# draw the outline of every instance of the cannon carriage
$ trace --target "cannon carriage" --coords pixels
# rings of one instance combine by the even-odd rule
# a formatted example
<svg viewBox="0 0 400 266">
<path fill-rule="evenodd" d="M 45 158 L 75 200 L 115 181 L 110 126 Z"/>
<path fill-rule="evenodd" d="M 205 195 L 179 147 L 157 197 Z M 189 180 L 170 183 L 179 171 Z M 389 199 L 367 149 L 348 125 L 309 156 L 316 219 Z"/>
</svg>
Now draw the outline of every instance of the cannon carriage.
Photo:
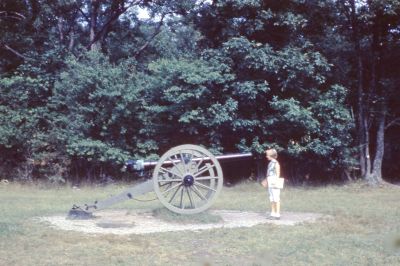
<svg viewBox="0 0 400 266">
<path fill-rule="evenodd" d="M 135 198 L 146 193 L 154 191 L 161 203 L 167 208 L 175 213 L 184 214 L 193 214 L 201 212 L 209 208 L 215 201 L 223 187 L 223 173 L 219 160 L 225 160 L 240 159 L 252 157 L 251 153 L 232 154 L 215 156 L 210 152 L 204 148 L 196 145 L 186 144 L 172 148 L 162 155 L 158 161 L 152 161 L 146 162 L 139 160 L 135 161 L 131 161 L 128 165 L 136 171 L 140 171 L 154 167 L 153 174 L 151 179 L 127 189 L 121 193 L 104 200 L 96 201 L 92 204 L 85 204 L 81 206 L 74 205 L 68 214 L 68 219 L 83 219 L 92 217 L 92 213 L 123 201 Z"/>
</svg>

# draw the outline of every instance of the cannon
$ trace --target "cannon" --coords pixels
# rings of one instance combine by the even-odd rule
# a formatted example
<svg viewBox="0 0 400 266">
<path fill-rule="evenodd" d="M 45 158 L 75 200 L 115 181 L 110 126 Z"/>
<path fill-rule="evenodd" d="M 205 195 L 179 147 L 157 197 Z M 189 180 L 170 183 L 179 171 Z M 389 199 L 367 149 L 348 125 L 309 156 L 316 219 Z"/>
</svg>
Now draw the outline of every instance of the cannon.
<svg viewBox="0 0 400 266">
<path fill-rule="evenodd" d="M 173 212 L 180 214 L 193 214 L 201 212 L 207 209 L 212 205 L 222 189 L 223 185 L 223 173 L 219 160 L 227 160 L 240 159 L 252 157 L 252 153 L 245 153 L 214 156 L 211 152 L 200 146 L 188 144 L 173 147 L 162 155 L 158 161 L 150 161 L 146 162 L 141 160 L 132 161 L 127 164 L 136 171 L 140 171 L 154 167 L 152 178 L 144 182 L 127 189 L 119 194 L 103 200 L 96 201 L 92 204 L 86 204 L 79 206 L 74 204 L 67 217 L 69 219 L 88 219 L 93 217 L 93 212 L 106 208 L 114 204 L 127 200 L 133 199 L 141 195 L 154 191 L 157 197 L 164 206 Z"/>
</svg>

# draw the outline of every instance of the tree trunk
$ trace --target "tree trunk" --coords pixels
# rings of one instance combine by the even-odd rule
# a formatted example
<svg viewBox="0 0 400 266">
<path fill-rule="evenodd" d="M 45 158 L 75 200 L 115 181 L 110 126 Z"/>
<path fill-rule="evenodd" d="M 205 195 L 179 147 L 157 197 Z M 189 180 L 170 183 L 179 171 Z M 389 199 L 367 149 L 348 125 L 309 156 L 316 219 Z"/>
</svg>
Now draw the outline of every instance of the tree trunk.
<svg viewBox="0 0 400 266">
<path fill-rule="evenodd" d="M 356 102 L 357 110 L 357 136 L 358 140 L 359 160 L 360 170 L 362 179 L 368 178 L 370 171 L 371 167 L 369 149 L 369 132 L 367 115 L 365 103 L 364 90 L 363 83 L 364 79 L 363 70 L 362 53 L 361 49 L 360 40 L 359 25 L 357 17 L 356 12 L 355 0 L 349 1 L 351 7 L 349 17 L 351 26 L 353 43 L 354 45 L 356 59 L 357 65 L 357 98 Z"/>
<path fill-rule="evenodd" d="M 384 151 L 385 123 L 386 119 L 385 112 L 385 107 L 382 107 L 381 113 L 379 116 L 378 127 L 376 139 L 376 152 L 374 160 L 373 169 L 373 175 L 377 183 L 378 182 L 379 183 L 383 181 L 382 176 L 382 166 Z"/>
<path fill-rule="evenodd" d="M 75 35 L 73 30 L 71 30 L 71 32 L 69 34 L 69 39 L 68 50 L 71 51 L 72 51 L 72 50 L 74 46 L 75 40 L 75 36 L 73 35 Z"/>
<path fill-rule="evenodd" d="M 387 29 L 381 21 L 377 19 L 375 22 L 373 34 L 373 42 L 372 47 L 374 55 L 373 58 L 373 68 L 372 70 L 375 92 L 378 104 L 378 114 L 376 120 L 377 125 L 376 142 L 376 149 L 373 166 L 373 175 L 377 183 L 381 183 L 383 181 L 382 176 L 382 164 L 384 153 L 385 128 L 386 120 L 386 115 L 387 111 L 386 100 L 387 96 L 385 91 L 379 81 L 381 80 L 382 76 L 382 67 L 381 58 L 383 57 L 383 53 L 382 46 L 384 42 Z M 377 18 L 382 17 L 382 12 L 378 11 Z"/>
<path fill-rule="evenodd" d="M 91 0 L 90 15 L 90 29 L 89 44 L 90 42 L 89 50 L 97 50 L 99 49 L 99 45 L 98 44 L 95 40 L 97 28 L 97 24 L 98 12 L 100 4 L 98 1 L 99 0 Z"/>
<path fill-rule="evenodd" d="M 368 145 L 369 147 L 368 138 L 368 134 L 367 130 L 368 130 L 367 120 L 365 116 L 363 94 L 363 87 L 362 82 L 363 78 L 362 71 L 363 73 L 362 65 L 361 52 L 357 51 L 358 63 L 357 68 L 358 66 L 357 77 L 358 81 L 357 96 L 357 105 L 358 113 L 357 117 L 358 125 L 357 131 L 359 152 L 359 160 L 361 175 L 361 177 L 365 178 L 368 172 L 369 158 L 369 152 Z M 355 45 L 358 46 L 358 51 L 359 49 L 359 45 Z"/>
<path fill-rule="evenodd" d="M 376 19 L 372 28 L 371 61 L 372 59 L 371 68 L 371 77 L 369 94 L 372 100 L 372 103 L 377 103 L 374 108 L 377 114 L 374 118 L 374 129 L 376 129 L 375 144 L 375 154 L 372 169 L 367 170 L 367 181 L 374 184 L 382 183 L 382 165 L 384 153 L 385 126 L 386 122 L 386 98 L 385 91 L 380 83 L 381 77 L 381 70 L 382 66 L 381 62 L 382 54 L 382 45 L 384 41 L 385 29 L 379 19 L 382 15 L 382 12 L 378 11 L 376 15 Z"/>
<path fill-rule="evenodd" d="M 62 17 L 60 17 L 62 16 L 58 17 L 57 27 L 58 27 L 59 34 L 59 38 L 60 44 L 62 44 L 64 40 L 64 36 L 63 21 Z"/>
<path fill-rule="evenodd" d="M 365 114 L 363 118 L 363 123 L 365 139 L 364 149 L 365 159 L 365 175 L 361 177 L 366 180 L 366 181 L 370 183 L 374 183 L 373 177 L 371 171 L 371 165 L 370 146 L 370 138 L 368 122 L 368 119 Z"/>
</svg>

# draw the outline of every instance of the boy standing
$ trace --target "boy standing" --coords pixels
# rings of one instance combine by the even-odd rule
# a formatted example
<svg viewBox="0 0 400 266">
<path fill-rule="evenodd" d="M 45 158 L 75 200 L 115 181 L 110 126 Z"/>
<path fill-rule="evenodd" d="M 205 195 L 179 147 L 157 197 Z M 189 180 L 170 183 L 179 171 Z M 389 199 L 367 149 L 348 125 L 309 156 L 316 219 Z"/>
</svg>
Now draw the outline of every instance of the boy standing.
<svg viewBox="0 0 400 266">
<path fill-rule="evenodd" d="M 276 150 L 274 149 L 269 149 L 267 150 L 266 151 L 266 158 L 270 161 L 268 165 L 267 171 L 267 175 L 266 180 L 263 181 L 263 183 L 266 181 L 268 185 L 269 199 L 271 203 L 271 213 L 270 215 L 272 219 L 276 219 L 279 220 L 280 218 L 280 188 L 276 188 L 271 184 L 276 183 L 276 181 L 280 176 L 280 165 L 278 161 L 277 160 L 278 155 Z"/>
</svg>

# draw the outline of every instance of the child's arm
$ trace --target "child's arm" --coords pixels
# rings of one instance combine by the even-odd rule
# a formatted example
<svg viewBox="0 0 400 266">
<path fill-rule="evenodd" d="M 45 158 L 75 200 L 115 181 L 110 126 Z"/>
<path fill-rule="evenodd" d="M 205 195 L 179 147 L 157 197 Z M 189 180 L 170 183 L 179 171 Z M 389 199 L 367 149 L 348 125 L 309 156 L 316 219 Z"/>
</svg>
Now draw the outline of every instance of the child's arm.
<svg viewBox="0 0 400 266">
<path fill-rule="evenodd" d="M 268 182 L 266 177 L 265 180 L 264 178 L 261 182 L 261 185 L 265 188 L 269 187 L 268 186 Z"/>
</svg>

